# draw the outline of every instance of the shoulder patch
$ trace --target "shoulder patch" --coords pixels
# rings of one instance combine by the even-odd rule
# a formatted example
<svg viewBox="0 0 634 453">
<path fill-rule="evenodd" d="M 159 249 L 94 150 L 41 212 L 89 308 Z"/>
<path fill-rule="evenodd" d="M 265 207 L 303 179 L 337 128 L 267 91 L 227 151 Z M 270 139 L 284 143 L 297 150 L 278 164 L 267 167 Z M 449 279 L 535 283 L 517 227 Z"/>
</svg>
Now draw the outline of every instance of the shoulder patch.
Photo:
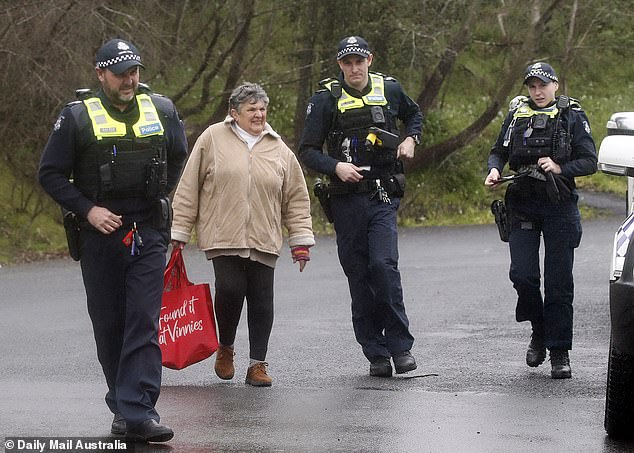
<svg viewBox="0 0 634 453">
<path fill-rule="evenodd" d="M 59 116 L 54 124 L 53 129 L 54 132 L 56 132 L 60 129 L 62 124 L 64 121 L 65 117 L 62 112 Z"/>
<path fill-rule="evenodd" d="M 591 135 L 591 129 L 589 124 L 588 121 L 584 120 L 582 123 L 585 131 L 590 135 Z"/>
</svg>

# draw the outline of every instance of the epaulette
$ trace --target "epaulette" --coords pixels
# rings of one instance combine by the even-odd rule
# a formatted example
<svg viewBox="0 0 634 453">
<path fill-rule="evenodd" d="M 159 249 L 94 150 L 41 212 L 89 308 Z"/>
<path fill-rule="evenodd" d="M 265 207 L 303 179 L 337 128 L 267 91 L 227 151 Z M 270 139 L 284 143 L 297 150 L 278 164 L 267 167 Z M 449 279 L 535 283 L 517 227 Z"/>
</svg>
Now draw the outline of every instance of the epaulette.
<svg viewBox="0 0 634 453">
<path fill-rule="evenodd" d="M 572 98 L 570 98 L 570 108 L 576 110 L 582 110 L 582 107 L 578 99 Z"/>
<path fill-rule="evenodd" d="M 328 77 L 328 78 L 323 79 L 318 82 L 319 86 L 325 87 L 327 83 L 338 80 L 338 79 L 332 77 Z"/>
<path fill-rule="evenodd" d="M 387 75 L 383 73 L 375 71 L 370 71 L 371 75 L 372 74 L 378 75 L 384 78 L 384 80 L 389 81 L 393 81 L 398 82 L 398 80 L 392 76 Z"/>
<path fill-rule="evenodd" d="M 84 88 L 80 88 L 75 90 L 75 95 L 76 99 L 82 101 L 89 98 L 93 96 L 93 93 L 91 89 Z"/>
<path fill-rule="evenodd" d="M 521 95 L 514 97 L 509 103 L 508 108 L 510 112 L 518 109 L 521 105 L 527 102 L 528 102 L 528 97 L 527 97 L 523 95 Z"/>
<path fill-rule="evenodd" d="M 319 84 L 324 90 L 329 91 L 334 98 L 339 99 L 342 94 L 342 86 L 339 80 L 335 78 L 327 78 L 320 81 Z M 328 83 L 330 86 L 328 87 Z"/>
<path fill-rule="evenodd" d="M 148 84 L 143 83 L 139 83 L 138 85 L 137 92 L 140 94 L 148 94 L 152 93 L 152 91 Z"/>
</svg>

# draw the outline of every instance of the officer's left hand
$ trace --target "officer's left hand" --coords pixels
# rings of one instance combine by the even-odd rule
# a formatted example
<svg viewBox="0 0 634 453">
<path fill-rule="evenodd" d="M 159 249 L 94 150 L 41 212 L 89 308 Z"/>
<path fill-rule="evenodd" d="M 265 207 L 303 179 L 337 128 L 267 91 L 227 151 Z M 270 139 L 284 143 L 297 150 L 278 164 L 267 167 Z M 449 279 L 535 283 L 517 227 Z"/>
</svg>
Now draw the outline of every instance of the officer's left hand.
<svg viewBox="0 0 634 453">
<path fill-rule="evenodd" d="M 122 226 L 122 216 L 114 214 L 106 208 L 98 206 L 94 206 L 88 211 L 87 218 L 88 222 L 97 230 L 104 234 L 110 234 L 112 233 Z"/>
<path fill-rule="evenodd" d="M 408 137 L 397 147 L 397 158 L 411 159 L 414 157 L 415 145 L 414 139 L 412 137 Z"/>
<path fill-rule="evenodd" d="M 551 172 L 554 174 L 561 174 L 561 167 L 549 157 L 540 157 L 537 162 L 538 166 L 545 172 Z"/>
</svg>

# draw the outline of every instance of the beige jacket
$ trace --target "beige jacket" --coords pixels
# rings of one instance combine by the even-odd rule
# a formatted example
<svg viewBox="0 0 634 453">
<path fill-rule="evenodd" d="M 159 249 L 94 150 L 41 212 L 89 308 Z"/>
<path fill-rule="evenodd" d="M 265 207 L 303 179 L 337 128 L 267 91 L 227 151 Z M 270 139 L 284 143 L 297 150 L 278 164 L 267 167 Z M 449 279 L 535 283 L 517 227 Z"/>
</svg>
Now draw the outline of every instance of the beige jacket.
<svg viewBox="0 0 634 453">
<path fill-rule="evenodd" d="M 278 134 L 267 124 L 263 136 L 250 150 L 234 129 L 229 116 L 224 122 L 211 125 L 197 139 L 174 195 L 173 206 L 174 215 L 171 233 L 171 239 L 187 243 L 190 239 L 192 228 L 196 225 L 198 245 L 203 251 L 224 250 L 254 250 L 279 257 L 283 240 L 282 224 L 288 230 L 288 246 L 313 246 L 314 242 L 310 212 L 310 201 L 303 173 L 296 156 L 284 143 Z"/>
</svg>

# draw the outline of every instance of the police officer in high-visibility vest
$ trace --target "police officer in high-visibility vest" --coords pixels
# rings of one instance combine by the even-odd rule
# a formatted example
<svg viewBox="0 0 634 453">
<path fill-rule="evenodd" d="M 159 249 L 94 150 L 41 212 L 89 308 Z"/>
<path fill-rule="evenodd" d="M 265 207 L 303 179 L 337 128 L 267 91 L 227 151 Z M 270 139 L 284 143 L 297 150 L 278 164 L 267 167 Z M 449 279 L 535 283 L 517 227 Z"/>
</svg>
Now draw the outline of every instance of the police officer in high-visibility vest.
<svg viewBox="0 0 634 453">
<path fill-rule="evenodd" d="M 165 263 L 171 217 L 167 194 L 175 187 L 187 154 L 187 143 L 183 125 L 173 103 L 167 98 L 139 85 L 141 57 L 135 45 L 121 39 L 113 39 L 104 44 L 96 54 L 96 74 L 102 87 L 94 94 L 86 90 L 78 90 L 79 100 L 66 105 L 57 119 L 41 159 L 38 177 L 43 189 L 75 220 L 66 224 L 71 255 L 80 262 L 97 349 L 97 355 L 105 376 L 108 389 L 105 400 L 114 417 L 110 431 L 136 441 L 165 442 L 173 437 L 172 429 L 161 423 L 155 407 L 160 392 L 162 365 L 157 336 Z"/>
<path fill-rule="evenodd" d="M 398 81 L 391 77 L 368 71 L 374 58 L 366 40 L 358 36 L 351 36 L 340 41 L 336 58 L 341 71 L 338 78 L 321 81 L 322 89 L 310 99 L 299 151 L 301 161 L 308 167 L 329 177 L 331 183 L 320 198 L 327 213 L 331 215 L 336 233 L 339 259 L 348 280 L 352 303 L 352 318 L 355 336 L 370 364 L 370 376 L 392 377 L 392 361 L 396 373 L 406 373 L 417 368 L 416 362 L 410 351 L 414 342 L 404 304 L 398 262 L 397 231 L 397 212 L 405 186 L 401 159 L 412 159 L 416 143 L 420 143 L 423 117 L 417 104 L 406 95 Z M 404 134 L 399 134 L 397 120 L 404 122 Z M 327 142 L 327 153 L 322 152 L 323 143 Z"/>
<path fill-rule="evenodd" d="M 524 74 L 524 83 L 527 87 L 529 96 L 515 98 L 498 138 L 491 150 L 488 161 L 488 173 L 484 185 L 494 187 L 503 181 L 501 174 L 506 163 L 514 173 L 513 181 L 508 187 L 505 196 L 511 263 L 509 276 L 517 292 L 516 321 L 531 321 L 532 334 L 526 355 L 526 364 L 536 368 L 546 360 L 546 349 L 550 351 L 551 377 L 555 379 L 570 378 L 572 374 L 569 357 L 573 334 L 573 267 L 574 249 L 579 246 L 582 234 L 580 215 L 577 205 L 578 197 L 574 178 L 595 173 L 597 166 L 596 150 L 588 119 L 577 100 L 562 95 L 555 97 L 559 86 L 557 74 L 548 63 L 538 62 L 527 67 Z M 540 244 L 542 235 L 544 242 L 544 291 L 543 298 L 540 286 Z"/>
</svg>

